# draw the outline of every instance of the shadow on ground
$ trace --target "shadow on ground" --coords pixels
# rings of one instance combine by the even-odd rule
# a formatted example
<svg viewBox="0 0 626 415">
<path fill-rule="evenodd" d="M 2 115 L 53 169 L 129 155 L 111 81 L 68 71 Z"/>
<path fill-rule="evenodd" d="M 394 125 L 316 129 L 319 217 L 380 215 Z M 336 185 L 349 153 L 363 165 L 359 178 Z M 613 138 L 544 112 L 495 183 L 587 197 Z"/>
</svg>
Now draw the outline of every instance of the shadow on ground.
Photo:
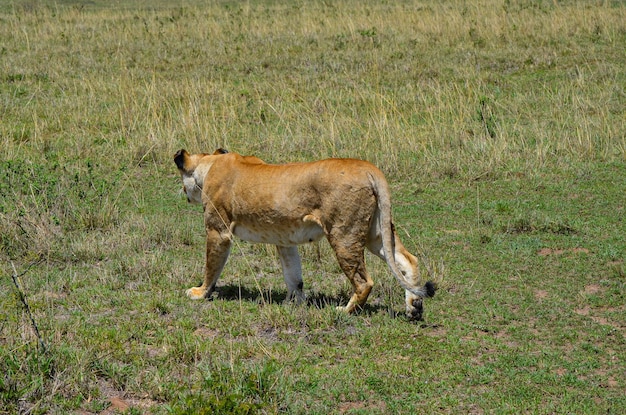
<svg viewBox="0 0 626 415">
<path fill-rule="evenodd" d="M 228 301 L 244 301 L 255 302 L 259 304 L 284 304 L 286 297 L 286 290 L 275 291 L 252 289 L 236 285 L 226 284 L 225 285 L 217 286 L 212 296 L 209 300 L 217 298 Z M 306 306 L 320 309 L 324 308 L 341 306 L 347 304 L 349 298 L 345 295 L 330 296 L 319 292 L 310 292 L 306 294 Z M 358 313 L 360 315 L 372 315 L 386 312 L 392 318 L 406 318 L 403 312 L 399 312 L 393 309 L 393 307 L 382 303 L 372 303 L 372 297 L 369 302 L 364 305 Z"/>
</svg>

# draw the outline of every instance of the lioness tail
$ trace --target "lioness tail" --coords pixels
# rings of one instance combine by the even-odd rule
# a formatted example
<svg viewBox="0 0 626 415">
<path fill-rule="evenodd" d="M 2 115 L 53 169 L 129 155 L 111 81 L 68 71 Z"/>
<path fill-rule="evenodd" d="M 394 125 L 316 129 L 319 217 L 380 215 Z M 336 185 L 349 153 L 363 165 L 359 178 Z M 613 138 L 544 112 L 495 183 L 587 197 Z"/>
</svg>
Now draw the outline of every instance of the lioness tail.
<svg viewBox="0 0 626 415">
<path fill-rule="evenodd" d="M 384 255 L 387 263 L 394 276 L 395 276 L 402 288 L 422 298 L 434 297 L 436 288 L 435 284 L 429 281 L 422 287 L 413 287 L 405 280 L 402 273 L 399 269 L 395 257 L 395 240 L 391 214 L 391 202 L 390 191 L 387 183 L 382 176 L 382 172 L 380 177 L 376 177 L 369 172 L 368 176 L 376 197 L 378 208 L 380 212 L 380 228 Z"/>
</svg>

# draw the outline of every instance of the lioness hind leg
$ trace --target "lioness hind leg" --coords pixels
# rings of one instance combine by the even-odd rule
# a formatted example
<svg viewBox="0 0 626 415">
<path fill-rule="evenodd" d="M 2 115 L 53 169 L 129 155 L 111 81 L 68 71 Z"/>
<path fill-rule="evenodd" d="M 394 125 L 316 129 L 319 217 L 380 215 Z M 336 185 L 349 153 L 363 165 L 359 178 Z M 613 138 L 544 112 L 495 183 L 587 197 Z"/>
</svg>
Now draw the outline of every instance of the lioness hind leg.
<svg viewBox="0 0 626 415">
<path fill-rule="evenodd" d="M 285 282 L 288 290 L 285 302 L 295 301 L 298 305 L 304 301 L 302 274 L 301 267 L 301 262 L 297 247 L 293 246 L 283 247 L 285 246 L 277 246 L 277 250 L 280 258 Z"/>
<path fill-rule="evenodd" d="M 216 283 L 221 273 L 229 255 L 231 243 L 230 236 L 215 230 L 207 230 L 206 243 L 206 259 L 203 284 L 201 286 L 189 288 L 186 292 L 187 296 L 191 299 L 196 300 L 210 297 L 214 289 Z"/>
<path fill-rule="evenodd" d="M 365 304 L 374 284 L 367 272 L 365 267 L 364 252 L 364 246 L 357 243 L 350 246 L 345 246 L 339 241 L 328 238 L 334 250 L 339 264 L 342 270 L 353 286 L 354 292 L 346 306 L 337 308 L 350 313 L 354 312 L 359 307 Z"/>
</svg>

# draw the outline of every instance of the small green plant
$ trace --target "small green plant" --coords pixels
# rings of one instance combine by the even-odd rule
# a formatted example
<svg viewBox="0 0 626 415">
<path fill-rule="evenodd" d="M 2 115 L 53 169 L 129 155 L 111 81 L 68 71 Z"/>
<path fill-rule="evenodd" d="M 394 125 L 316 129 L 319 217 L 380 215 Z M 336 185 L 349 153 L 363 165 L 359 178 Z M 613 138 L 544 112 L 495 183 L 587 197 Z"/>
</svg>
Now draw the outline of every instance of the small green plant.
<svg viewBox="0 0 626 415">
<path fill-rule="evenodd" d="M 196 392 L 182 391 L 182 396 L 179 403 L 170 408 L 169 412 L 173 414 L 226 414 L 249 415 L 265 412 L 272 408 L 267 403 L 273 401 L 273 388 L 276 384 L 276 363 L 268 362 L 257 371 L 238 370 L 238 377 L 233 379 L 233 369 L 226 367 L 215 367 L 208 369 L 200 386 L 200 390 Z"/>
</svg>

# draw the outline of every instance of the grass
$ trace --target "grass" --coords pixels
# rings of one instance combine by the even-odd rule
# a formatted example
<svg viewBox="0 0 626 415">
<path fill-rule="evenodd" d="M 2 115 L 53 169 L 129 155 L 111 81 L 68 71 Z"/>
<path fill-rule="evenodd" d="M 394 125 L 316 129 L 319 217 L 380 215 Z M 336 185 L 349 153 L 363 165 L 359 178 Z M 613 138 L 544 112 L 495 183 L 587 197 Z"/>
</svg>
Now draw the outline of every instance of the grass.
<svg viewBox="0 0 626 415">
<path fill-rule="evenodd" d="M 127 2 L 116 6 L 97 1 L 0 1 L 0 413 L 174 413 L 623 413 L 626 409 L 624 190 L 626 186 L 626 24 L 626 8 L 618 1 L 354 2 Z M 356 316 L 342 315 L 333 306 L 346 303 L 350 290 L 326 243 L 302 247 L 307 306 L 282 306 L 285 290 L 278 259 L 272 247 L 236 243 L 214 301 L 189 302 L 183 290 L 201 281 L 203 246 L 201 210 L 183 201 L 172 155 L 182 146 L 193 152 L 223 147 L 274 162 L 353 156 L 374 162 L 385 171 L 393 188 L 395 221 L 406 245 L 423 259 L 425 272 L 440 283 L 437 296 L 426 303 L 425 323 L 413 325 L 401 317 L 403 294 L 380 260 L 368 256 L 368 267 L 377 282 L 366 308 Z M 29 314 L 39 329 L 42 347 Z"/>
</svg>

